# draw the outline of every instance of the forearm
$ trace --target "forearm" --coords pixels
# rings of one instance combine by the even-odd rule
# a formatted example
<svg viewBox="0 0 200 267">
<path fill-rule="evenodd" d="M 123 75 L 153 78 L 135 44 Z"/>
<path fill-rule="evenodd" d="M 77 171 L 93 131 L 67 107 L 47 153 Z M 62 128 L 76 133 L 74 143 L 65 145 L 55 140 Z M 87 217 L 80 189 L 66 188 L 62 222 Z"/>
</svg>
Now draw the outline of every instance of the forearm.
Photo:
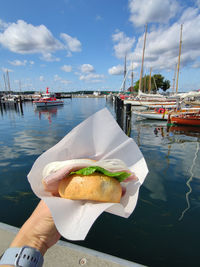
<svg viewBox="0 0 200 267">
<path fill-rule="evenodd" d="M 26 246 L 39 250 L 43 257 L 48 248 L 44 241 L 42 240 L 44 239 L 39 237 L 41 236 L 37 234 L 39 233 L 36 233 L 34 224 L 35 220 L 34 221 L 32 217 L 31 218 L 27 220 L 23 226 L 21 228 L 12 242 L 9 247 L 12 248 L 20 248 Z M 0 265 L 0 267 L 13 267 L 13 265 Z"/>
<path fill-rule="evenodd" d="M 48 249 L 52 246 L 60 239 L 60 235 L 57 230 L 55 226 L 54 222 L 49 209 L 44 202 L 45 201 L 40 201 L 40 202 L 32 214 L 29 218 L 24 224 L 19 231 L 14 239 L 10 245 L 10 248 L 21 248 L 25 246 L 27 246 L 35 249 L 41 253 L 44 257 L 44 255 Z M 11 265 L 0 265 L 0 267 L 2 266 L 6 267 Z"/>
</svg>

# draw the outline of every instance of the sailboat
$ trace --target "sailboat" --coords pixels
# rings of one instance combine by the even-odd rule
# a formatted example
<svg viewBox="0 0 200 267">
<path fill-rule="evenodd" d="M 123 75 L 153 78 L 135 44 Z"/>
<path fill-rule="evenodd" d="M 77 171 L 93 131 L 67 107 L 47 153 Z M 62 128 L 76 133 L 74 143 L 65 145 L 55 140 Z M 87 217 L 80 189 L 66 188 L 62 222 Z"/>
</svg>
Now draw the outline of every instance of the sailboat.
<svg viewBox="0 0 200 267">
<path fill-rule="evenodd" d="M 5 87 L 5 91 L 7 91 L 7 93 L 6 94 L 2 96 L 1 101 L 2 103 L 9 104 L 16 104 L 18 101 L 18 96 L 16 95 L 11 94 L 11 91 L 10 82 L 8 70 L 6 72 L 6 76 L 4 73 L 3 76 Z"/>
<path fill-rule="evenodd" d="M 146 43 L 147 29 L 147 23 L 145 26 L 144 42 L 143 46 L 142 61 L 140 74 L 139 87 L 138 93 L 137 97 L 131 97 L 127 99 L 124 99 L 124 104 L 130 104 L 133 106 L 145 106 L 146 104 L 147 108 L 149 105 L 153 105 L 161 103 L 161 105 L 164 105 L 166 103 L 167 99 L 167 98 L 162 95 L 158 94 L 151 94 L 149 89 L 148 94 L 143 92 L 142 91 L 142 87 L 143 71 L 144 59 Z M 169 105 L 173 104 L 171 102 L 173 101 L 174 106 L 176 103 L 172 100 L 167 101 L 170 102 Z M 151 88 L 150 84 L 149 87 L 150 88 Z M 152 69 L 151 70 L 152 72 Z"/>
<path fill-rule="evenodd" d="M 147 119 L 155 119 L 166 120 L 168 119 L 168 115 L 171 114 L 172 116 L 172 112 L 175 114 L 180 114 L 180 112 L 196 112 L 192 109 L 194 108 L 186 108 L 180 109 L 182 108 L 178 107 L 178 102 L 172 99 L 164 99 L 156 103 L 147 103 L 140 101 L 144 106 L 151 108 L 155 108 L 155 110 L 154 111 L 134 112 L 134 114 Z M 180 60 L 182 41 L 182 30 L 183 26 L 181 25 L 180 39 L 179 48 L 178 64 L 177 69 L 176 91 L 176 96 L 178 92 L 178 83 L 180 64 Z M 199 111 L 199 107 L 196 108 L 196 111 Z M 178 110 L 172 110 L 175 109 L 175 108 Z M 169 111 L 170 108 L 172 111 Z M 159 109 L 156 108 L 161 108 Z"/>
</svg>

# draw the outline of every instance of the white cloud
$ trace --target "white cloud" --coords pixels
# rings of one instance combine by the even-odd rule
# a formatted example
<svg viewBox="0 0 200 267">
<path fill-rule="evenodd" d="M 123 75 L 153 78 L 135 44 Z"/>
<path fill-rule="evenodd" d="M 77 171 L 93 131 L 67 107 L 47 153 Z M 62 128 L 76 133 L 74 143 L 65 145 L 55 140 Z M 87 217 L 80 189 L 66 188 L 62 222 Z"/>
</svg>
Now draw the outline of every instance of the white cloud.
<svg viewBox="0 0 200 267">
<path fill-rule="evenodd" d="M 42 83 L 45 79 L 43 78 L 45 77 L 41 75 L 39 78 L 39 79 Z"/>
<path fill-rule="evenodd" d="M 94 83 L 98 83 L 103 81 L 104 77 L 104 75 L 95 73 L 95 71 L 94 67 L 90 64 L 82 64 L 79 68 L 81 72 L 81 73 L 76 72 L 75 74 L 79 76 L 79 80 L 86 82 Z"/>
<path fill-rule="evenodd" d="M 72 52 L 81 52 L 81 42 L 76 38 L 74 38 L 69 35 L 65 33 L 61 33 L 60 36 L 64 42 L 63 43 L 56 39 L 48 29 L 45 25 L 36 26 L 29 24 L 22 20 L 19 20 L 15 23 L 6 23 L 0 20 L 0 31 L 2 28 L 3 32 L 0 35 L 0 44 L 9 50 L 15 53 L 24 54 L 32 54 L 37 53 L 42 54 L 42 59 L 46 61 L 59 61 L 60 59 L 53 56 L 52 54 L 58 50 L 66 50 L 71 57 Z"/>
<path fill-rule="evenodd" d="M 200 62 L 195 62 L 192 66 L 192 68 L 197 69 L 199 69 L 200 67 Z"/>
<path fill-rule="evenodd" d="M 62 84 L 66 84 L 64 85 L 72 83 L 71 81 L 61 78 L 60 76 L 56 74 L 55 76 L 54 74 L 54 81 L 56 82 L 60 82 Z"/>
<path fill-rule="evenodd" d="M 98 15 L 96 15 L 96 20 L 98 21 L 102 20 L 102 16 Z"/>
<path fill-rule="evenodd" d="M 8 61 L 11 65 L 16 66 L 24 66 L 28 64 L 33 65 L 34 63 L 34 61 L 30 61 L 24 60 L 23 61 L 19 60 L 14 60 L 12 61 Z"/>
<path fill-rule="evenodd" d="M 95 83 L 102 82 L 102 80 L 104 77 L 105 76 L 101 74 L 89 73 L 90 74 L 82 75 L 78 78 L 82 81 L 88 82 L 92 82 Z"/>
<path fill-rule="evenodd" d="M 60 76 L 56 74 L 55 76 L 54 74 L 54 81 L 60 81 L 61 79 L 61 77 Z"/>
<path fill-rule="evenodd" d="M 2 71 L 5 72 L 13 72 L 13 70 L 11 69 L 7 69 L 9 68 L 2 67 Z"/>
<path fill-rule="evenodd" d="M 113 42 L 117 44 L 114 45 L 114 49 L 116 57 L 121 59 L 122 58 L 123 58 L 130 53 L 132 49 L 135 42 L 135 38 L 134 37 L 132 38 L 128 37 L 122 32 L 118 32 L 114 34 L 113 33 L 112 38 Z"/>
<path fill-rule="evenodd" d="M 13 60 L 15 61 L 9 61 L 10 64 L 16 66 L 25 66 L 27 64 L 27 60 L 22 61 L 18 60 Z"/>
<path fill-rule="evenodd" d="M 56 62 L 60 61 L 60 58 L 58 58 L 52 55 L 52 53 L 49 53 L 45 52 L 44 54 L 43 52 L 41 59 L 43 59 L 43 60 L 48 62 L 52 62 L 56 61 Z"/>
<path fill-rule="evenodd" d="M 84 64 L 80 66 L 80 69 L 82 73 L 90 73 L 95 71 L 93 66 L 90 64 Z"/>
<path fill-rule="evenodd" d="M 66 72 L 71 72 L 72 70 L 72 66 L 68 65 L 64 65 L 61 67 L 61 71 L 62 70 Z"/>
<path fill-rule="evenodd" d="M 200 7 L 200 0 L 196 0 L 196 4 L 198 7 L 199 9 Z"/>
<path fill-rule="evenodd" d="M 136 26 L 141 26 L 147 23 L 167 23 L 170 19 L 174 17 L 178 11 L 179 6 L 176 0 L 148 0 L 150 1 L 144 0 L 129 0 L 129 7 L 131 15 L 130 16 L 130 21 Z"/>
<path fill-rule="evenodd" d="M 123 75 L 124 73 L 124 66 L 120 65 L 116 65 L 118 66 L 114 66 L 108 69 L 108 73 L 111 75 Z M 134 62 L 130 62 L 129 66 L 127 63 L 127 72 L 129 72 L 137 68 L 138 67 L 138 63 Z"/>
<path fill-rule="evenodd" d="M 69 35 L 65 33 L 61 33 L 60 36 L 64 41 L 65 42 L 65 46 L 68 52 L 68 55 L 71 55 L 71 52 L 80 52 L 82 48 L 81 47 L 81 43 L 76 37 L 72 37 Z"/>
<path fill-rule="evenodd" d="M 118 66 L 114 66 L 108 70 L 108 73 L 111 75 L 120 75 L 124 73 L 124 66 L 120 65 L 116 65 Z"/>
<path fill-rule="evenodd" d="M 200 43 L 200 16 L 196 8 L 187 8 L 183 13 L 179 20 L 170 26 L 163 26 L 156 29 L 156 27 L 150 31 L 148 31 L 147 36 L 145 53 L 144 64 L 146 68 L 150 69 L 151 66 L 155 71 L 162 70 L 174 70 L 176 63 L 177 65 L 178 59 L 179 50 L 180 32 L 181 24 L 183 23 L 182 41 L 181 60 L 181 67 L 188 65 L 192 66 L 196 66 L 200 56 L 200 49 L 199 51 Z M 131 57 L 135 63 L 141 65 L 143 45 L 144 41 L 144 34 L 139 37 L 134 51 Z"/>
<path fill-rule="evenodd" d="M 182 14 L 179 20 L 179 22 L 183 24 L 183 23 L 191 21 L 193 21 L 194 18 L 198 16 L 199 11 L 198 8 L 192 8 L 190 7 L 186 9 Z"/>
<path fill-rule="evenodd" d="M 64 79 L 66 80 L 62 79 L 60 82 L 62 83 L 60 84 L 66 84 L 64 85 L 70 84 L 73 82 L 68 80 Z"/>
<path fill-rule="evenodd" d="M 22 20 L 18 20 L 17 23 L 13 23 L 9 25 L 3 33 L 0 33 L 0 44 L 7 48 L 11 51 L 17 53 L 23 54 L 38 53 L 42 53 L 53 52 L 55 51 L 63 48 L 63 46 L 59 41 L 55 39 L 51 33 L 44 25 L 36 26 L 29 24 Z"/>
<path fill-rule="evenodd" d="M 5 30 L 9 25 L 9 24 L 0 19 L 0 30 Z"/>
</svg>

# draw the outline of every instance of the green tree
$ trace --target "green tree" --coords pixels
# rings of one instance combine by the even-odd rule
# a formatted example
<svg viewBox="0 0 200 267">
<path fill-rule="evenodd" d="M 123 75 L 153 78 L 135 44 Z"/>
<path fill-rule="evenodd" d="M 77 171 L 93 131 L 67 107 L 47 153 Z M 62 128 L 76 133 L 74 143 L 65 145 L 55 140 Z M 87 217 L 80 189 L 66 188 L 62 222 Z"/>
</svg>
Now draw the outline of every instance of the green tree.
<svg viewBox="0 0 200 267">
<path fill-rule="evenodd" d="M 165 80 L 164 79 L 163 84 L 161 88 L 164 92 L 168 89 L 170 88 L 170 81 L 169 80 Z"/>
<path fill-rule="evenodd" d="M 163 76 L 160 74 L 156 74 L 151 77 L 151 92 L 155 92 L 160 89 L 164 91 L 165 91 L 170 88 L 170 82 L 169 80 L 165 80 Z M 147 93 L 149 89 L 149 81 L 150 77 L 149 75 L 145 75 L 142 79 L 142 84 L 141 88 L 142 92 L 143 92 Z M 137 91 L 139 90 L 139 80 L 135 83 L 134 90 Z"/>
</svg>

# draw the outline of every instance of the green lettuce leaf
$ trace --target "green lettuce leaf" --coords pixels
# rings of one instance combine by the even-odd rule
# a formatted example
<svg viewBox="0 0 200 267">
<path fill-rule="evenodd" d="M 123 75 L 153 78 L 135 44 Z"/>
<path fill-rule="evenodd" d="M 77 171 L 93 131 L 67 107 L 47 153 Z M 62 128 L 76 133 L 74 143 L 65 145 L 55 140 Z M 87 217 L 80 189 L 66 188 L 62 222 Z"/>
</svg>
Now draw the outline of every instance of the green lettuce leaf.
<svg viewBox="0 0 200 267">
<path fill-rule="evenodd" d="M 107 176 L 112 177 L 116 179 L 120 182 L 121 182 L 130 176 L 132 174 L 125 172 L 110 172 L 103 168 L 98 166 L 91 166 L 89 167 L 83 168 L 77 171 L 69 173 L 71 174 L 69 175 L 73 174 L 88 175 L 95 173 L 93 172 L 98 172 L 102 173 Z"/>
</svg>

